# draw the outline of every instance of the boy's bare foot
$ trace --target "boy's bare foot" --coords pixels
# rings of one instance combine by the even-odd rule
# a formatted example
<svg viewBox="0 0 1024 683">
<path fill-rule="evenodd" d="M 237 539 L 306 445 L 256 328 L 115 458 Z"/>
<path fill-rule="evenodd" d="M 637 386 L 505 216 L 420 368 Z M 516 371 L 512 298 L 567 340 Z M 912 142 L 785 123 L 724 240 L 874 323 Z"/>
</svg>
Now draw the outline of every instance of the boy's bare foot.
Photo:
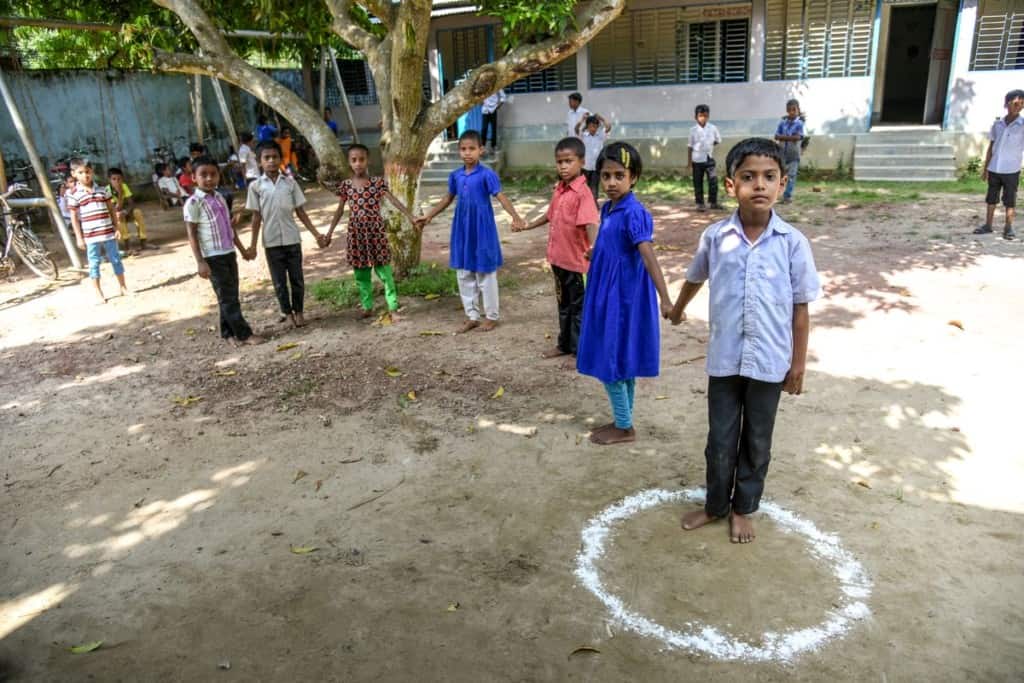
<svg viewBox="0 0 1024 683">
<path fill-rule="evenodd" d="M 123 287 L 120 290 L 120 294 L 122 297 L 126 297 L 131 295 L 131 291 L 127 288 Z"/>
<path fill-rule="evenodd" d="M 456 334 L 461 334 L 466 333 L 472 330 L 480 325 L 479 321 L 470 319 L 465 321 L 461 327 L 456 331 Z"/>
<path fill-rule="evenodd" d="M 242 341 L 237 342 L 238 345 L 258 345 L 263 343 L 266 341 L 264 338 L 254 334 Z"/>
<path fill-rule="evenodd" d="M 296 328 L 300 328 L 306 326 L 306 322 L 302 312 L 293 312 L 292 316 L 293 324 Z"/>
<path fill-rule="evenodd" d="M 749 543 L 753 541 L 755 537 L 753 521 L 749 515 L 741 515 L 733 512 L 730 516 L 730 539 L 732 543 Z"/>
<path fill-rule="evenodd" d="M 371 309 L 362 309 L 360 314 L 360 318 L 363 319 L 369 318 L 373 316 L 373 310 Z"/>
<path fill-rule="evenodd" d="M 692 511 L 683 515 L 681 519 L 681 525 L 684 530 L 693 530 L 715 521 L 720 518 L 710 516 L 703 508 L 699 510 Z"/>
<path fill-rule="evenodd" d="M 545 359 L 549 359 L 567 355 L 567 353 L 556 347 L 545 351 L 540 356 Z"/>
<path fill-rule="evenodd" d="M 493 331 L 499 324 L 497 320 L 487 319 L 481 323 L 479 328 L 481 332 L 486 332 Z"/>
<path fill-rule="evenodd" d="M 398 314 L 394 311 L 388 311 L 387 316 L 392 323 L 396 323 L 403 319 Z"/>
<path fill-rule="evenodd" d="M 590 437 L 591 442 L 598 445 L 609 445 L 632 442 L 636 439 L 635 428 L 621 429 L 613 425 L 609 428 L 606 428 L 593 432 Z"/>
</svg>

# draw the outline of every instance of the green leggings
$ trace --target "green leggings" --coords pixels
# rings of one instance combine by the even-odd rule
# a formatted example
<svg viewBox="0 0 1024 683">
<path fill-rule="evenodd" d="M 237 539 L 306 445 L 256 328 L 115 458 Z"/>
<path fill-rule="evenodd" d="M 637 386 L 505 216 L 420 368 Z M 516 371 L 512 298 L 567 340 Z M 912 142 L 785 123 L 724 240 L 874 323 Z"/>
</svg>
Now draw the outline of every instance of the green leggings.
<svg viewBox="0 0 1024 683">
<path fill-rule="evenodd" d="M 390 265 L 380 265 L 369 268 L 355 268 L 354 273 L 360 296 L 361 303 L 363 310 L 373 310 L 373 294 L 372 273 L 374 270 L 384 285 L 385 297 L 389 311 L 398 310 L 398 297 L 392 269 Z"/>
</svg>

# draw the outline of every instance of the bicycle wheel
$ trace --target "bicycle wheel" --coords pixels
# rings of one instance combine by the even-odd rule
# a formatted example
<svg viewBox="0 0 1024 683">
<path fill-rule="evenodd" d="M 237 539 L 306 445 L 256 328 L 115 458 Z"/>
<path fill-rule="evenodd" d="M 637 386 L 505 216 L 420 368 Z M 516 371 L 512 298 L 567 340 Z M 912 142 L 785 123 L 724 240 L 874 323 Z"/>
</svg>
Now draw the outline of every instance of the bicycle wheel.
<svg viewBox="0 0 1024 683">
<path fill-rule="evenodd" d="M 58 277 L 58 267 L 50 256 L 41 240 L 26 225 L 13 226 L 14 233 L 12 246 L 22 260 L 37 276 L 55 281 Z"/>
</svg>

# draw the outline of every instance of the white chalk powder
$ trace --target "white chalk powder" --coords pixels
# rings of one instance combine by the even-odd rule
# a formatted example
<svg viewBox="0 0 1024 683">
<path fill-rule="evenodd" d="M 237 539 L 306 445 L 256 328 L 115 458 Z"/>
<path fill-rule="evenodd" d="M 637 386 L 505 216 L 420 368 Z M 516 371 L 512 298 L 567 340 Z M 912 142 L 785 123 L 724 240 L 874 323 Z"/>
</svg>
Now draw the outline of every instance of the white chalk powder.
<svg viewBox="0 0 1024 683">
<path fill-rule="evenodd" d="M 847 632 L 854 621 L 866 618 L 871 613 L 865 602 L 871 591 L 871 582 L 861 564 L 843 548 L 835 535 L 822 532 L 812 523 L 770 502 L 762 501 L 760 510 L 787 532 L 793 532 L 805 537 L 813 557 L 824 563 L 838 580 L 841 592 L 837 607 L 827 613 L 825 621 L 813 627 L 776 633 L 765 632 L 760 643 L 745 642 L 716 627 L 695 621 L 688 622 L 684 631 L 669 629 L 627 608 L 620 598 L 606 590 L 595 564 L 605 554 L 605 544 L 616 524 L 646 509 L 667 503 L 703 502 L 706 496 L 703 487 L 678 491 L 650 489 L 628 497 L 604 510 L 586 525 L 582 533 L 582 549 L 577 558 L 575 574 L 579 581 L 605 605 L 614 619 L 628 629 L 641 635 L 658 639 L 670 647 L 691 650 L 722 660 L 789 661 L 798 655 L 818 648 L 828 641 Z"/>
</svg>

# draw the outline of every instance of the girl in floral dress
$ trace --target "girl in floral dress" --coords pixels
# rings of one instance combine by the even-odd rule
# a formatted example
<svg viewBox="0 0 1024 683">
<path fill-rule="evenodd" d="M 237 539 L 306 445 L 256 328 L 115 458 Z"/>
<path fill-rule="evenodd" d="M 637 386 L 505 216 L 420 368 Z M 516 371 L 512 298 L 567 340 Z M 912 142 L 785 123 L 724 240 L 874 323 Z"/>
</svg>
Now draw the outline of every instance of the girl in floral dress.
<svg viewBox="0 0 1024 683">
<path fill-rule="evenodd" d="M 355 279 L 359 290 L 363 317 L 367 318 L 373 315 L 373 294 L 372 273 L 376 272 L 378 278 L 384 285 L 389 318 L 393 321 L 397 320 L 395 313 L 399 306 L 393 272 L 390 264 L 391 258 L 386 228 L 381 211 L 382 198 L 386 198 L 411 222 L 415 221 L 408 209 L 390 193 L 385 180 L 381 177 L 367 175 L 368 148 L 360 144 L 352 144 L 348 151 L 348 160 L 353 176 L 340 184 L 337 191 L 339 203 L 326 236 L 328 245 L 343 214 L 346 203 L 351 206 L 347 242 L 347 261 L 354 271 Z"/>
</svg>

